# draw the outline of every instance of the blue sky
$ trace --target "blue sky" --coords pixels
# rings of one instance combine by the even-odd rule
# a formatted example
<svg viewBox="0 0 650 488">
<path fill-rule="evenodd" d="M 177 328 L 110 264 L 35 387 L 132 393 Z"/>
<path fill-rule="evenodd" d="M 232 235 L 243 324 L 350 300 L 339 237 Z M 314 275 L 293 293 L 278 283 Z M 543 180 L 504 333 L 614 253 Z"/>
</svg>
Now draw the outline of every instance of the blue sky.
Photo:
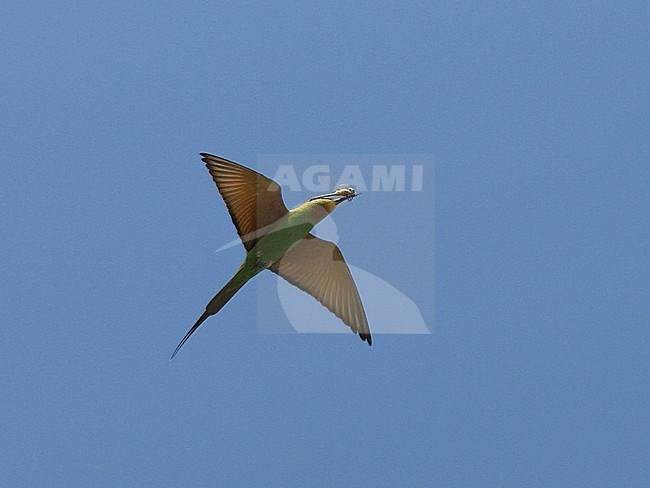
<svg viewBox="0 0 650 488">
<path fill-rule="evenodd" d="M 0 468 L 5 486 L 648 486 L 648 309 L 649 107 L 649 8 L 641 2 L 601 2 L 478 4 L 461 2 L 361 3 L 185 2 L 173 3 L 4 2 L 0 19 L 2 162 L 0 312 L 3 334 L 0 356 Z M 372 349 L 351 335 L 267 333 L 258 330 L 257 294 L 273 277 L 265 272 L 200 329 L 173 362 L 168 356 L 216 290 L 230 277 L 244 255 L 241 247 L 214 253 L 236 235 L 224 206 L 197 153 L 212 152 L 261 169 L 263 154 L 421 155 L 428 159 L 422 193 L 369 193 L 336 211 L 339 242 L 349 262 L 384 279 L 417 303 L 432 335 L 377 335 Z M 270 318 L 280 329 L 287 323 L 278 304 Z M 299 204 L 302 196 L 290 194 L 286 203 Z"/>
</svg>

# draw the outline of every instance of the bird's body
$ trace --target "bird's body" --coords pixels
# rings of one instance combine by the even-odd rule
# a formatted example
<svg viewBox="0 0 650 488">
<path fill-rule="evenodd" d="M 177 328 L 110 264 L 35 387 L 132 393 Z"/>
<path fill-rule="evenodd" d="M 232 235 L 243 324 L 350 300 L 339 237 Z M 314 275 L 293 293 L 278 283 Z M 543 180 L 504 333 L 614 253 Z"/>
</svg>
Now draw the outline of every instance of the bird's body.
<svg viewBox="0 0 650 488">
<path fill-rule="evenodd" d="M 336 205 L 332 200 L 324 199 L 318 199 L 306 202 L 291 210 L 274 225 L 269 228 L 268 232 L 258 239 L 255 245 L 247 254 L 247 259 L 258 259 L 265 269 L 282 257 L 289 250 L 308 235 L 315 225 L 333 211 Z"/>
<path fill-rule="evenodd" d="M 352 277 L 340 251 L 334 243 L 317 238 L 310 233 L 314 226 L 332 212 L 340 202 L 354 198 L 357 194 L 353 189 L 347 188 L 311 199 L 288 212 L 282 200 L 280 187 L 270 179 L 243 166 L 216 156 L 201 153 L 226 204 L 247 252 L 244 261 L 231 279 L 208 304 L 205 311 L 179 344 L 172 356 L 173 357 L 192 334 L 208 317 L 215 314 L 252 278 L 264 270 L 269 269 L 310 294 L 339 317 L 371 345 L 371 338 L 364 310 Z"/>
</svg>

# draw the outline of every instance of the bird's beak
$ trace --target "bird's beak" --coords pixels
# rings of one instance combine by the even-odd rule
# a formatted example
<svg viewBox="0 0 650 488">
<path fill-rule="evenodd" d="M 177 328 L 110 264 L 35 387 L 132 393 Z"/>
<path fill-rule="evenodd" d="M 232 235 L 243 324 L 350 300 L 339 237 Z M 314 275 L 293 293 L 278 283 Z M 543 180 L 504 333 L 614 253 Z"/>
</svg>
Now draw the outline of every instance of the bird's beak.
<svg viewBox="0 0 650 488">
<path fill-rule="evenodd" d="M 344 201 L 351 200 L 360 194 L 353 190 L 350 192 L 342 192 L 340 189 L 335 192 L 329 193 L 317 196 L 310 199 L 310 200 L 323 199 L 329 199 L 335 201 L 336 205 Z"/>
</svg>

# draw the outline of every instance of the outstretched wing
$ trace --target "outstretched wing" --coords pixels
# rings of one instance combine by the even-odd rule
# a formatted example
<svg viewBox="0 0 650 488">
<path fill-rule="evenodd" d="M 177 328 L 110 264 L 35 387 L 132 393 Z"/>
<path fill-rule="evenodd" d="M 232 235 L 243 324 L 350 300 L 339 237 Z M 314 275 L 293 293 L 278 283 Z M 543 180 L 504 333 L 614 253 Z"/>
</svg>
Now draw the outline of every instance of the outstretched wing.
<svg viewBox="0 0 650 488">
<path fill-rule="evenodd" d="M 259 238 L 265 234 L 268 227 L 276 222 L 288 212 L 282 198 L 281 188 L 277 183 L 263 175 L 232 161 L 206 153 L 201 153 L 202 160 L 206 165 L 227 207 L 234 224 L 246 250 L 252 249 Z"/>
<path fill-rule="evenodd" d="M 292 248 L 279 260 L 272 265 L 269 269 L 300 289 L 308 293 L 338 317 L 365 341 L 371 346 L 372 340 L 366 315 L 354 280 L 339 248 L 332 242 L 324 240 L 309 234 L 306 238 Z"/>
</svg>

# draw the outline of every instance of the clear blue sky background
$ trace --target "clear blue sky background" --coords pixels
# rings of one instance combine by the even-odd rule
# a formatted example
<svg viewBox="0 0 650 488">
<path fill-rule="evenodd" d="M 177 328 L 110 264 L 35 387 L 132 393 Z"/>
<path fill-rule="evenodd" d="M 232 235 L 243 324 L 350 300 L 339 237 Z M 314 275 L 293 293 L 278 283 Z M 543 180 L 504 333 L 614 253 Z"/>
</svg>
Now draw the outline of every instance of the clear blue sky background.
<svg viewBox="0 0 650 488">
<path fill-rule="evenodd" d="M 471 4 L 465 2 L 357 3 L 183 2 L 132 3 L 4 2 L 0 13 L 1 221 L 0 470 L 3 486 L 568 486 L 648 486 L 649 196 L 649 9 L 643 2 L 590 2 Z M 425 336 L 380 335 L 371 349 L 349 334 L 257 334 L 254 285 L 245 289 L 199 332 L 172 363 L 169 354 L 212 295 L 229 277 L 244 254 L 238 247 L 215 255 L 214 249 L 236 236 L 225 208 L 197 155 L 207 150 L 254 166 L 259 154 L 427 154 L 435 157 L 435 189 L 425 180 L 427 199 L 401 201 L 397 194 L 370 194 L 336 212 L 341 246 L 351 262 L 382 277 L 417 301 L 435 334 Z M 427 273 L 435 247 L 435 276 Z"/>
</svg>

